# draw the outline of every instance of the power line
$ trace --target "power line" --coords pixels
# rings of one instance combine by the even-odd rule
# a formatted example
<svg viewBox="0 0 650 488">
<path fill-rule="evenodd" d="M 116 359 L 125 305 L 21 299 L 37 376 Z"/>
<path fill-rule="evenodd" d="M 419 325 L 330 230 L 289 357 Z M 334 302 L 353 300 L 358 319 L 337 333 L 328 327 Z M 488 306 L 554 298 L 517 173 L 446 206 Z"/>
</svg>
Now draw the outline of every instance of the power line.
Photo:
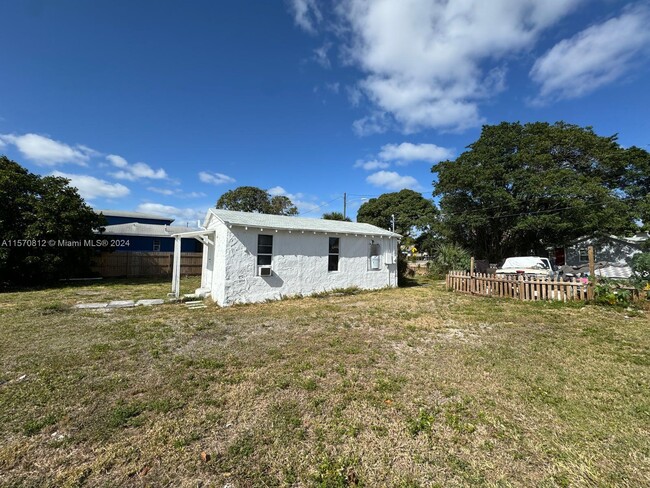
<svg viewBox="0 0 650 488">
<path fill-rule="evenodd" d="M 337 196 L 337 197 L 310 210 L 306 212 L 300 214 L 300 215 L 304 215 L 316 212 L 318 210 L 321 208 L 326 206 L 333 202 L 342 198 L 341 196 Z"/>
<path fill-rule="evenodd" d="M 501 215 L 495 215 L 487 216 L 488 219 L 496 219 L 528 215 L 536 215 L 548 213 L 553 213 L 561 211 L 603 205 L 603 202 L 593 202 L 591 203 L 580 203 L 580 204 L 541 210 L 512 213 Z M 462 216 L 469 216 L 478 214 L 489 210 L 508 209 L 513 207 L 510 205 L 499 204 L 491 206 L 469 209 L 464 211 L 452 212 L 442 212 L 443 215 Z M 369 197 L 377 197 L 383 195 L 357 194 L 352 194 L 348 193 L 347 197 L 358 197 L 353 199 L 348 199 L 347 204 L 358 200 L 361 201 Z M 560 197 L 567 198 L 567 195 L 545 195 L 544 198 L 553 198 Z M 519 203 L 515 201 L 512 203 L 516 205 Z M 572 198 L 579 198 L 577 195 Z"/>
<path fill-rule="evenodd" d="M 576 205 L 564 207 L 535 211 L 525 212 L 510 214 L 494 216 L 489 216 L 486 218 L 492 219 L 496 219 L 500 218 L 527 215 L 533 215 L 545 213 L 551 213 L 564 210 L 568 210 L 576 208 L 581 208 L 593 206 L 598 205 L 602 205 L 602 202 L 595 202 L 590 204 Z"/>
<path fill-rule="evenodd" d="M 443 214 L 450 215 L 466 215 L 477 214 L 488 210 L 507 209 L 511 208 L 513 206 L 501 204 L 490 206 L 480 206 L 482 207 L 456 212 L 443 212 Z M 552 212 L 569 209 L 587 206 L 601 205 L 603 202 L 594 202 L 590 204 L 578 205 L 560 208 L 542 210 L 531 212 L 525 212 L 487 217 L 490 218 L 498 218 L 531 214 Z M 572 198 L 567 195 L 545 195 L 544 198 L 556 198 L 560 197 L 567 198 Z M 376 197 L 382 195 L 364 195 L 348 194 L 348 196 L 364 197 Z M 573 198 L 581 198 L 578 196 L 574 196 Z M 514 204 L 516 205 L 519 203 L 515 201 Z"/>
</svg>

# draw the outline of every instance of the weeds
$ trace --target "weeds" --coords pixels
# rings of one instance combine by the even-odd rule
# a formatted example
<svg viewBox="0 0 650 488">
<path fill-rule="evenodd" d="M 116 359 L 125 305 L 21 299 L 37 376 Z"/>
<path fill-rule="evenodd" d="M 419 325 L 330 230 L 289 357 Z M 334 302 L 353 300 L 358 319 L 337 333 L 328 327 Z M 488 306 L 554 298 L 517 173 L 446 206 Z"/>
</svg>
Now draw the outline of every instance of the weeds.
<svg viewBox="0 0 650 488">
<path fill-rule="evenodd" d="M 648 314 L 589 305 L 531 303 L 473 297 L 444 292 L 442 284 L 367 292 L 348 291 L 323 294 L 319 298 L 188 312 L 182 305 L 91 313 L 66 309 L 84 297 L 97 301 L 165 296 L 168 282 L 114 281 L 0 295 L 0 486 L 104 486 L 128 484 L 189 486 L 201 479 L 218 486 L 584 486 L 650 486 L 650 441 L 644 429 L 650 418 L 650 343 Z M 198 282 L 183 281 L 184 288 L 197 288 Z M 201 452 L 211 453 L 211 460 L 202 460 Z"/>
</svg>

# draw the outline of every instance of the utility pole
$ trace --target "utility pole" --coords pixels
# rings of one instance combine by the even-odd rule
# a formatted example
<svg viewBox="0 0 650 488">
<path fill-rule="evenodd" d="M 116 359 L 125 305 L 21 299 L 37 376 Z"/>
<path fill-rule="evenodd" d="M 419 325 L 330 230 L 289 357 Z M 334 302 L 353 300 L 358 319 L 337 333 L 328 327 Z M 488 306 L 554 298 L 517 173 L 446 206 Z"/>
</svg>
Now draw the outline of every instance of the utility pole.
<svg viewBox="0 0 650 488">
<path fill-rule="evenodd" d="M 395 218 L 394 214 L 391 214 L 391 228 L 392 232 L 395 232 Z"/>
<path fill-rule="evenodd" d="M 344 220 L 346 217 L 347 197 L 347 193 L 345 192 L 344 192 L 343 199 L 343 214 Z"/>
</svg>

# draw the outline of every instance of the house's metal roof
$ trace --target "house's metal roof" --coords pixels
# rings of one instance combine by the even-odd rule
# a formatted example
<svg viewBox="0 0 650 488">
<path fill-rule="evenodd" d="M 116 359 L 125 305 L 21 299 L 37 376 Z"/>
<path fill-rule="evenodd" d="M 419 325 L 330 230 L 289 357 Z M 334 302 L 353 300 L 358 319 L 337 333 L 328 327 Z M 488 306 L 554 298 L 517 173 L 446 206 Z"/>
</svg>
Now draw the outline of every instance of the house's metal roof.
<svg viewBox="0 0 650 488">
<path fill-rule="evenodd" d="M 211 208 L 208 215 L 212 214 L 218 219 L 228 225 L 269 229 L 307 231 L 346 234 L 358 234 L 402 238 L 399 234 L 378 227 L 370 224 L 313 218 L 273 215 L 234 211 Z"/>
<path fill-rule="evenodd" d="M 124 223 L 104 226 L 105 230 L 102 235 L 129 235 L 136 236 L 159 237 L 171 237 L 172 235 L 191 231 L 192 229 L 188 227 L 137 223 Z"/>
<path fill-rule="evenodd" d="M 156 220 L 167 221 L 171 223 L 175 218 L 172 218 L 155 214 L 150 214 L 138 212 L 125 211 L 119 210 L 106 210 L 94 209 L 97 214 L 101 213 L 105 216 L 131 218 L 137 218 L 141 219 Z"/>
<path fill-rule="evenodd" d="M 566 244 L 568 246 L 570 246 L 587 241 L 606 240 L 614 240 L 625 243 L 635 245 L 639 245 L 645 242 L 650 239 L 650 233 L 646 232 L 641 232 L 631 237 L 608 235 L 584 236 Z"/>
</svg>

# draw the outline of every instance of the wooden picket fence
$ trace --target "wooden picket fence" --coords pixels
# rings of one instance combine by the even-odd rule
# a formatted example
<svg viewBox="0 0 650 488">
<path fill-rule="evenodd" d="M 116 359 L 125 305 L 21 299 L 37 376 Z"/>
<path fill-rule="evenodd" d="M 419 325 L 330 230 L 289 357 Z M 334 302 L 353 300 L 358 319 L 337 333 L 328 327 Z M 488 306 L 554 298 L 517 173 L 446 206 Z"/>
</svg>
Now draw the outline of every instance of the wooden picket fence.
<svg viewBox="0 0 650 488">
<path fill-rule="evenodd" d="M 105 277 L 171 276 L 173 264 L 173 253 L 167 252 L 126 252 L 103 253 L 93 260 L 92 270 Z M 183 252 L 181 256 L 181 276 L 190 276 L 201 275 L 202 267 L 202 253 Z"/>
<path fill-rule="evenodd" d="M 585 301 L 593 297 L 593 285 L 574 278 L 568 280 L 560 279 L 548 279 L 518 275 L 501 275 L 477 273 L 471 274 L 465 271 L 450 271 L 446 277 L 446 288 L 456 291 L 476 295 L 494 297 L 505 297 L 528 301 L 549 300 L 566 301 Z"/>
</svg>

